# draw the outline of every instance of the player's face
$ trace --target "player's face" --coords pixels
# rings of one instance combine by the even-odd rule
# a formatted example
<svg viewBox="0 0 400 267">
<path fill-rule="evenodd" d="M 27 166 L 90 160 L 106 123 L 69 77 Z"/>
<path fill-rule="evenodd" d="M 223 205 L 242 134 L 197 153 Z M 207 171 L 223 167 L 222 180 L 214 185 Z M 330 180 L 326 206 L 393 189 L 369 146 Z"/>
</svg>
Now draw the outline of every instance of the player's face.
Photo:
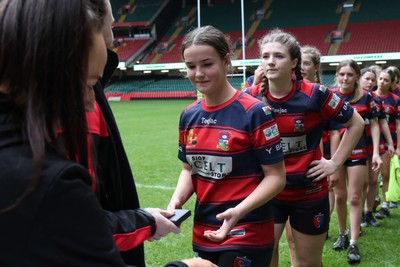
<svg viewBox="0 0 400 267">
<path fill-rule="evenodd" d="M 391 78 L 389 74 L 388 73 L 384 73 L 382 72 L 379 76 L 377 84 L 378 85 L 378 89 L 385 91 L 385 92 L 389 90 L 392 84 Z"/>
<path fill-rule="evenodd" d="M 313 62 L 311 54 L 307 54 L 303 53 L 302 56 L 301 69 L 301 73 L 303 78 L 308 80 L 312 82 L 315 82 L 315 74 L 317 69 Z"/>
<path fill-rule="evenodd" d="M 228 68 L 228 55 L 223 59 L 221 59 L 217 52 L 213 47 L 206 45 L 192 45 L 184 50 L 184 59 L 187 69 L 187 75 L 192 84 L 204 95 L 210 95 L 217 94 L 223 90 L 226 82 L 226 72 Z"/>
<path fill-rule="evenodd" d="M 295 67 L 297 63 L 297 59 L 292 60 L 289 53 L 288 49 L 283 45 L 277 42 L 273 42 L 271 43 L 267 43 L 263 46 L 262 51 L 262 66 L 264 70 L 264 73 L 267 78 L 272 81 L 277 80 L 287 79 L 291 79 L 292 71 Z"/>
<path fill-rule="evenodd" d="M 359 77 L 358 78 L 354 70 L 349 66 L 344 66 L 340 68 L 336 75 L 337 75 L 337 82 L 340 88 L 346 91 L 354 91 L 355 84 Z"/>
<path fill-rule="evenodd" d="M 85 105 L 86 111 L 93 111 L 94 107 L 95 99 L 95 95 L 93 89 L 93 87 L 103 75 L 103 71 L 106 63 L 107 57 L 106 47 L 103 36 L 101 32 L 93 32 L 93 43 L 89 53 L 88 72 L 88 76 L 86 81 L 85 92 Z"/>
<path fill-rule="evenodd" d="M 362 75 L 360 79 L 360 84 L 361 88 L 366 89 L 364 90 L 372 91 L 373 88 L 376 84 L 376 78 L 374 73 L 370 72 L 367 72 Z"/>
</svg>

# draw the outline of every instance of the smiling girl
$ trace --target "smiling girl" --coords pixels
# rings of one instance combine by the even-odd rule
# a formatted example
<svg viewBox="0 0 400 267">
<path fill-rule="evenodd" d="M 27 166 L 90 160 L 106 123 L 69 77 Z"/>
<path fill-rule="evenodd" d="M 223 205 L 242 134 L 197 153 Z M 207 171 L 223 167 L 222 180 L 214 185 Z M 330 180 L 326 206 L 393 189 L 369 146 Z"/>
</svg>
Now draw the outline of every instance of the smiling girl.
<svg viewBox="0 0 400 267">
<path fill-rule="evenodd" d="M 230 65 L 230 47 L 223 33 L 212 26 L 198 28 L 187 34 L 182 43 L 182 56 L 187 68 L 187 75 L 192 84 L 205 96 L 190 105 L 182 112 L 179 125 L 179 158 L 183 163 L 177 186 L 167 209 L 181 208 L 194 192 L 196 195 L 196 202 L 193 233 L 193 247 L 195 255 L 209 260 L 220 266 L 263 266 L 268 266 L 271 258 L 274 242 L 274 227 L 270 200 L 283 189 L 285 182 L 285 171 L 279 133 L 269 107 L 260 101 L 232 87 L 227 80 L 226 74 Z"/>
</svg>

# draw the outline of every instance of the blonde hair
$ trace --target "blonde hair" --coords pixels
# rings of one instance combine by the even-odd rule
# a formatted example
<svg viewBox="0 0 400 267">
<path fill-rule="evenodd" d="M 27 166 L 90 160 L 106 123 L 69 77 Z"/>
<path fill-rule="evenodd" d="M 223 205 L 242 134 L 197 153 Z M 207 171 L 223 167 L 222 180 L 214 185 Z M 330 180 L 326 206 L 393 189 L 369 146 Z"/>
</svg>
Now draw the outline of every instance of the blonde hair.
<svg viewBox="0 0 400 267">
<path fill-rule="evenodd" d="M 307 54 L 311 55 L 312 63 L 313 61 L 314 66 L 318 66 L 318 68 L 316 70 L 315 76 L 316 78 L 316 83 L 321 83 L 319 68 L 320 66 L 321 53 L 320 52 L 316 47 L 308 45 L 304 45 L 306 46 L 301 47 L 301 53 L 303 54 Z"/>
</svg>

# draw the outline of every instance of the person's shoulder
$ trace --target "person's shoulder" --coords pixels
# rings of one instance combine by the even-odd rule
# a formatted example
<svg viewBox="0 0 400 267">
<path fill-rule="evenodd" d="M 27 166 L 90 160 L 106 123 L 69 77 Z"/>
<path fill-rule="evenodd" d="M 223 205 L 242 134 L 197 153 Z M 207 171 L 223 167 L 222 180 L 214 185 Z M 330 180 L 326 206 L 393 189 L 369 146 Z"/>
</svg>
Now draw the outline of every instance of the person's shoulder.
<svg viewBox="0 0 400 267">
<path fill-rule="evenodd" d="M 183 113 L 185 113 L 196 108 L 197 108 L 201 107 L 201 103 L 203 100 L 203 98 L 200 98 L 194 101 L 194 102 L 190 104 L 185 108 L 184 107 Z"/>
<path fill-rule="evenodd" d="M 266 104 L 259 99 L 248 93 L 243 91 L 243 92 L 240 93 L 238 97 L 238 101 L 243 105 L 247 107 L 253 106 L 256 105 L 264 105 Z"/>
<path fill-rule="evenodd" d="M 45 177 L 48 183 L 52 186 L 61 180 L 68 180 L 66 181 L 78 180 L 84 183 L 89 185 L 92 181 L 91 177 L 86 168 L 79 164 L 57 155 L 50 153 L 46 158 L 44 167 L 42 171 L 43 173 L 43 177 Z"/>
</svg>

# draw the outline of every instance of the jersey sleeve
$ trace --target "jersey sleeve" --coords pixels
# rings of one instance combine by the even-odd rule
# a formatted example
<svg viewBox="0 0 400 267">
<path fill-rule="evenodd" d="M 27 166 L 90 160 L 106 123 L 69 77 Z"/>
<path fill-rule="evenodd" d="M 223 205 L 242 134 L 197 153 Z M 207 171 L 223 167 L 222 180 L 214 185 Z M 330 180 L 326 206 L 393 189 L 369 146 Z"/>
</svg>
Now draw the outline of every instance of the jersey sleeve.
<svg viewBox="0 0 400 267">
<path fill-rule="evenodd" d="M 179 144 L 178 157 L 182 162 L 187 163 L 188 163 L 187 159 L 186 158 L 186 145 L 188 141 L 188 138 L 191 138 L 187 132 L 185 127 L 183 124 L 184 116 L 185 112 L 184 110 L 181 114 L 179 124 Z"/>
<path fill-rule="evenodd" d="M 320 105 L 320 109 L 321 113 L 325 120 L 332 120 L 336 121 L 340 123 L 345 123 L 350 120 L 352 116 L 354 111 L 352 107 L 350 106 L 348 102 L 344 102 L 338 95 L 328 88 L 322 85 L 318 85 L 318 87 L 316 91 L 317 97 L 315 98 Z"/>
<path fill-rule="evenodd" d="M 111 228 L 113 235 L 113 239 L 116 245 L 120 251 L 125 251 L 130 250 L 141 244 L 152 236 L 153 236 L 156 230 L 156 225 L 154 217 L 143 209 L 136 209 L 134 210 L 124 210 L 116 212 L 107 212 L 107 219 Z"/>
<path fill-rule="evenodd" d="M 400 98 L 396 98 L 395 105 L 395 118 L 396 120 L 400 119 Z"/>
<path fill-rule="evenodd" d="M 367 95 L 367 118 L 370 119 L 378 118 L 379 115 L 379 111 L 377 105 L 374 100 L 370 92 L 368 92 Z"/>
<path fill-rule="evenodd" d="M 255 105 L 249 113 L 250 119 L 250 130 L 252 137 L 253 143 L 253 147 L 255 154 L 259 161 L 263 165 L 267 165 L 274 164 L 283 160 L 284 156 L 281 144 L 281 139 L 278 127 L 274 118 L 272 114 L 272 109 L 268 106 L 261 102 L 259 104 Z"/>
</svg>

